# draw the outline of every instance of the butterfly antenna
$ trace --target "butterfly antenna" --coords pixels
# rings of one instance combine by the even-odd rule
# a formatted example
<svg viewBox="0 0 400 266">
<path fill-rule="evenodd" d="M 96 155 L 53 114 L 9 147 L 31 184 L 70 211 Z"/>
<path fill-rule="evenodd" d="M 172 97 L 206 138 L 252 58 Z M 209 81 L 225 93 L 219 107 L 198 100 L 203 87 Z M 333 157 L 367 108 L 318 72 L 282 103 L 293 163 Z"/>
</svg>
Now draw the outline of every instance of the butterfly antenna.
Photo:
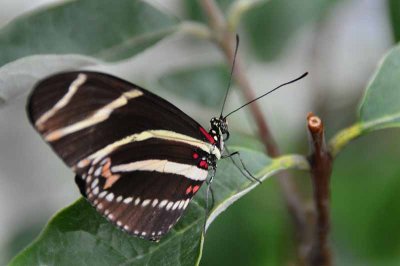
<svg viewBox="0 0 400 266">
<path fill-rule="evenodd" d="M 236 36 L 236 43 L 234 55 L 231 69 L 229 81 L 228 85 L 224 99 L 223 104 L 221 110 L 220 117 L 222 117 L 223 112 L 224 108 L 227 98 L 231 85 L 233 73 L 234 71 L 235 63 L 237 55 L 237 53 L 239 45 L 239 37 L 237 33 Z"/>
<path fill-rule="evenodd" d="M 239 110 L 250 104 L 267 95 L 271 93 L 284 86 L 288 85 L 297 81 L 303 78 L 308 75 L 308 72 L 304 73 L 304 74 L 297 78 L 282 84 L 278 86 L 264 94 L 250 101 L 236 109 L 227 114 L 224 118 L 225 118 L 229 116 Z"/>
</svg>

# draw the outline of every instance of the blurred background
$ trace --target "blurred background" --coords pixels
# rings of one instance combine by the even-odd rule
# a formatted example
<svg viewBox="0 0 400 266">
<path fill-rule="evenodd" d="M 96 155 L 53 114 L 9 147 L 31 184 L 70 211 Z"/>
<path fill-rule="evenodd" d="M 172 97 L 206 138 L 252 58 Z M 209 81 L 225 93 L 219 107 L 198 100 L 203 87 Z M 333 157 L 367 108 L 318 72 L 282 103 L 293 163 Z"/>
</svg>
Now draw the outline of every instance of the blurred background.
<svg viewBox="0 0 400 266">
<path fill-rule="evenodd" d="M 263 99 L 260 103 L 279 146 L 286 153 L 308 154 L 308 145 L 305 124 L 307 112 L 312 111 L 325 121 L 328 139 L 339 130 L 352 124 L 357 119 L 357 107 L 367 83 L 382 56 L 400 39 L 400 5 L 398 1 L 354 0 L 271 0 L 268 4 L 260 6 L 246 15 L 240 27 L 241 46 L 239 52 L 254 90 L 259 94 L 306 71 L 311 73 L 306 79 Z M 371 134 L 355 141 L 342 152 L 335 162 L 332 180 L 332 226 L 331 241 L 336 265 L 400 265 L 400 234 L 398 228 L 400 224 L 400 165 L 398 161 L 400 153 L 399 130 L 388 130 Z M 53 214 L 79 197 L 72 173 L 51 151 L 29 125 L 24 111 L 27 92 L 0 110 L 0 266 L 4 264 L 35 238 Z M 176 33 L 136 57 L 116 64 L 104 64 L 95 68 L 130 80 L 147 88 L 152 88 L 207 127 L 209 118 L 219 112 L 220 102 L 205 96 L 214 95 L 215 91 L 223 92 L 227 83 L 227 69 L 223 56 L 213 44 Z M 231 207 L 213 223 L 208 232 L 201 265 L 287 265 L 295 255 L 293 236 L 290 220 L 275 179 L 271 178 Z M 249 113 L 245 110 L 230 117 L 229 123 L 234 144 L 264 149 L 252 136 L 258 132 Z M 1 0 L 0 5 L 0 26 L 4 26 L 17 16 L 58 1 L 46 0 Z M 148 1 L 156 7 L 181 18 L 204 21 L 204 16 L 194 1 L 173 0 L 163 1 Z M 312 194 L 308 174 L 292 172 L 306 199 Z M 233 90 L 226 109 L 233 109 L 243 102 L 240 94 Z M 188 87 L 201 89 L 188 95 L 183 92 Z M 223 8 L 230 2 L 219 1 Z"/>
</svg>

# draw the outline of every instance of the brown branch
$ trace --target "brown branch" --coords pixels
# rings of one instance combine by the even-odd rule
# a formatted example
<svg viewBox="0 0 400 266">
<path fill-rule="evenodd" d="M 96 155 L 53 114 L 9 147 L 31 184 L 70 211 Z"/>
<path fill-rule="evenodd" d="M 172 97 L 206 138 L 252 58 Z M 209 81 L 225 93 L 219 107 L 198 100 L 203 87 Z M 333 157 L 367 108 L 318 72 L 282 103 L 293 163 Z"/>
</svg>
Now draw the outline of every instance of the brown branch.
<svg viewBox="0 0 400 266">
<path fill-rule="evenodd" d="M 301 264 L 305 264 L 305 254 L 308 249 L 308 227 L 304 201 L 299 194 L 296 186 L 292 179 L 287 172 L 281 172 L 278 179 L 284 199 L 295 226 L 296 237 L 299 243 L 298 253 Z M 200 2 L 209 19 L 208 23 L 214 32 L 214 36 L 215 40 L 225 56 L 230 65 L 233 62 L 234 52 L 234 45 L 235 35 L 226 28 L 226 21 L 221 11 L 214 0 L 202 0 Z M 259 135 L 261 140 L 265 147 L 267 154 L 272 157 L 276 157 L 280 155 L 280 151 L 272 135 L 258 102 L 253 102 L 249 107 L 257 125 Z M 237 56 L 235 65 L 234 78 L 238 85 L 246 101 L 254 100 L 255 96 L 248 79 L 243 69 L 240 56 Z"/>
<path fill-rule="evenodd" d="M 328 238 L 330 227 L 330 219 L 329 206 L 330 194 L 329 185 L 332 168 L 332 157 L 327 148 L 324 135 L 324 126 L 320 118 L 311 113 L 309 113 L 307 117 L 309 136 L 310 134 L 310 146 L 311 154 L 309 158 L 311 169 L 311 180 L 313 185 L 315 206 L 317 215 L 316 220 L 315 230 L 313 233 L 312 247 L 309 259 L 311 266 L 327 266 L 331 265 L 331 254 L 328 242 Z"/>
</svg>

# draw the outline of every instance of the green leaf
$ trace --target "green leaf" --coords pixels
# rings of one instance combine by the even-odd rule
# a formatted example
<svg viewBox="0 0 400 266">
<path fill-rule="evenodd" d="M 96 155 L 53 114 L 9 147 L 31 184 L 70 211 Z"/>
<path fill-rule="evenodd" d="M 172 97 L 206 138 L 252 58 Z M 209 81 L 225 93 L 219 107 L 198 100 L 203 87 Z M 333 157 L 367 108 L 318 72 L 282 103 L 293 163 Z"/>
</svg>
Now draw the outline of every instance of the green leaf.
<svg viewBox="0 0 400 266">
<path fill-rule="evenodd" d="M 393 49 L 384 57 L 383 61 L 378 68 L 367 88 L 360 108 L 359 120 L 365 130 L 373 130 L 388 127 L 396 127 L 400 126 L 400 46 L 398 46 Z"/>
<path fill-rule="evenodd" d="M 360 106 L 358 123 L 338 133 L 332 140 L 330 144 L 334 155 L 338 153 L 349 141 L 361 135 L 378 129 L 398 127 L 400 126 L 400 46 L 396 46 L 384 57 L 368 85 L 363 99 Z"/>
<path fill-rule="evenodd" d="M 205 215 L 205 186 L 203 186 L 189 206 L 183 217 L 167 236 L 158 243 L 151 242 L 130 236 L 114 227 L 95 211 L 85 200 L 81 199 L 69 207 L 56 214 L 38 238 L 25 250 L 14 258 L 10 265 L 72 265 L 129 265 L 193 265 L 199 262 L 202 252 L 203 238 L 202 234 Z M 259 183 L 252 183 L 241 175 L 235 166 L 228 160 L 220 160 L 217 173 L 212 186 L 215 197 L 214 207 L 211 211 L 207 220 L 207 226 L 223 211 L 235 201 L 255 187 Z M 293 168 L 307 169 L 308 165 L 306 159 L 301 156 L 292 155 L 272 160 L 261 153 L 239 148 L 248 168 L 263 180 L 282 169 Z"/>
<path fill-rule="evenodd" d="M 130 57 L 146 49 L 174 31 L 176 27 L 176 20 L 161 12 L 145 2 L 140 0 L 119 0 L 117 4 L 106 0 L 77 0 L 54 5 L 19 17 L 0 30 L 0 66 L 25 56 L 36 54 L 83 54 L 106 60 L 114 61 Z"/>
<path fill-rule="evenodd" d="M 191 67 L 190 69 L 179 70 L 168 74 L 160 78 L 160 84 L 168 90 L 180 96 L 198 103 L 200 103 L 206 106 L 211 107 L 221 106 L 224 95 L 225 94 L 229 79 L 229 71 L 225 65 L 214 65 L 210 66 Z"/>
<path fill-rule="evenodd" d="M 53 73 L 95 65 L 101 62 L 96 60 L 96 59 L 84 56 L 74 55 L 38 55 L 34 56 L 31 56 L 20 59 L 7 64 L 0 68 L 0 105 L 20 95 L 22 95 L 32 88 L 37 81 Z"/>
<path fill-rule="evenodd" d="M 388 0 L 390 20 L 391 20 L 391 24 L 395 41 L 398 42 L 400 41 L 400 1 L 396 0 Z"/>
</svg>

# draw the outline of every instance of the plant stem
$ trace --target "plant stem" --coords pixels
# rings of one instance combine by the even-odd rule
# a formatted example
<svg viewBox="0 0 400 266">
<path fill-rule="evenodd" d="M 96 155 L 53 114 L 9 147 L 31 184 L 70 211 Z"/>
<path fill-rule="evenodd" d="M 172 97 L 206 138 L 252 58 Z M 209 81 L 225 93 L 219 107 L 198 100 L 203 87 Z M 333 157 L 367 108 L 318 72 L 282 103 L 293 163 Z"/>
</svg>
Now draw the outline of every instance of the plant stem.
<svg viewBox="0 0 400 266">
<path fill-rule="evenodd" d="M 315 207 L 317 216 L 315 229 L 312 242 L 312 247 L 309 260 L 311 266 L 331 266 L 331 254 L 328 242 L 328 238 L 330 227 L 330 215 L 329 210 L 330 190 L 329 186 L 332 169 L 332 157 L 325 143 L 324 126 L 320 118 L 309 112 L 307 119 L 308 129 L 310 137 L 310 146 L 311 154 L 309 158 L 311 169 L 311 179 L 313 186 Z"/>
<path fill-rule="evenodd" d="M 296 185 L 286 171 L 278 174 L 278 181 L 280 185 L 285 202 L 290 213 L 295 227 L 295 232 L 298 243 L 298 255 L 300 262 L 305 260 L 304 253 L 307 237 L 305 232 L 307 232 L 307 220 L 304 201 L 299 194 Z M 224 54 L 230 65 L 233 61 L 234 53 L 234 33 L 229 30 L 225 19 L 221 11 L 214 0 L 202 0 L 200 3 L 208 17 L 208 22 L 211 28 L 214 32 L 214 39 L 217 44 Z M 278 157 L 280 153 L 279 149 L 269 129 L 269 127 L 258 103 L 254 101 L 249 107 L 258 128 L 260 138 L 266 149 L 267 154 L 272 157 Z M 237 56 L 235 66 L 234 77 L 246 101 L 254 100 L 255 96 L 248 79 L 243 69 L 240 56 Z"/>
</svg>

